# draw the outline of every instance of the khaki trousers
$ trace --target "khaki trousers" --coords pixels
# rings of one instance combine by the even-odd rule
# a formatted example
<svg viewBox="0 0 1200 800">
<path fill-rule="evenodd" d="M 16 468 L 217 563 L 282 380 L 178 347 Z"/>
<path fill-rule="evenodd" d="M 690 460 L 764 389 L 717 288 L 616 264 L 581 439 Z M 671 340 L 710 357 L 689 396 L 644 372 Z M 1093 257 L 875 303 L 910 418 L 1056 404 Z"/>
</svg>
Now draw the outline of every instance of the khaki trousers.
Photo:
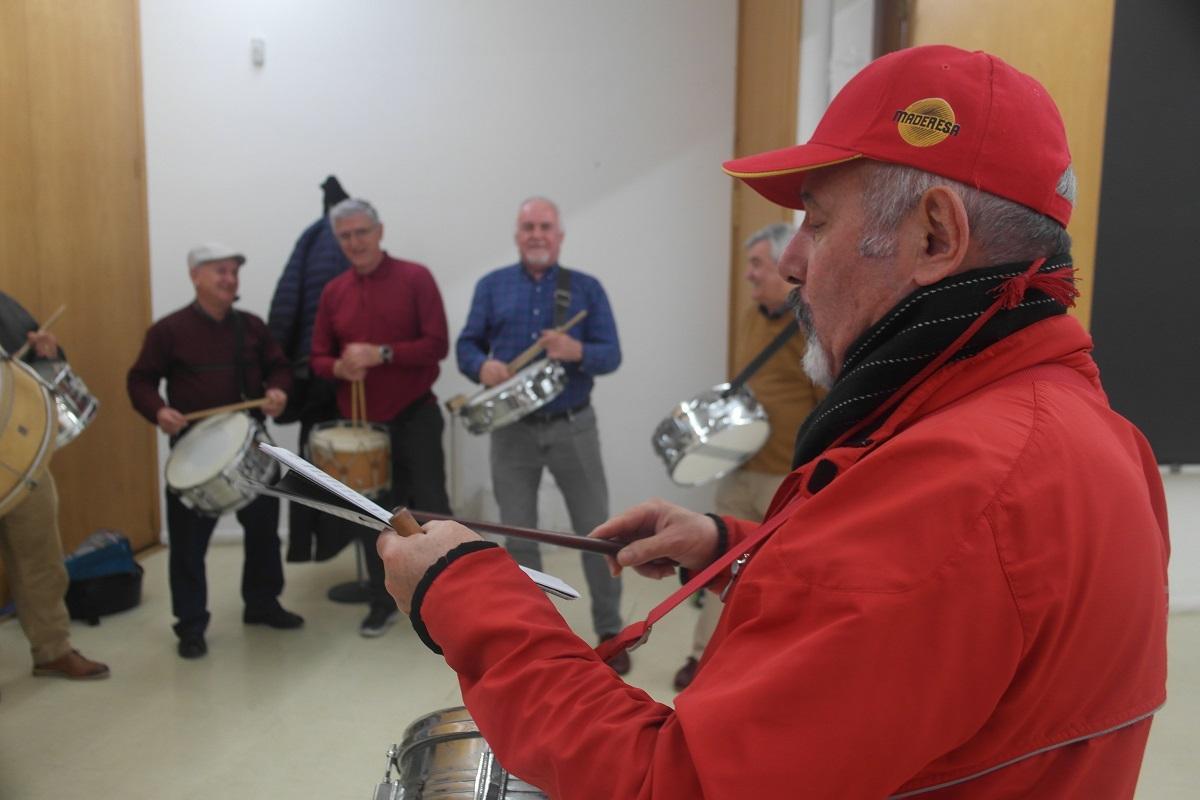
<svg viewBox="0 0 1200 800">
<path fill-rule="evenodd" d="M 715 496 L 717 514 L 755 521 L 760 521 L 764 518 L 770 502 L 786 475 L 755 472 L 739 469 L 721 479 L 718 484 Z M 715 630 L 723 606 L 715 595 L 710 593 L 705 596 L 694 632 L 692 658 L 700 659 Z"/>
<path fill-rule="evenodd" d="M 30 643 L 34 664 L 43 664 L 67 654 L 71 649 L 69 638 L 69 617 L 64 600 L 68 582 L 58 525 L 58 498 L 55 481 L 47 468 L 36 480 L 36 485 L 24 500 L 0 519 L 0 556 L 3 560 L 20 624 Z"/>
</svg>

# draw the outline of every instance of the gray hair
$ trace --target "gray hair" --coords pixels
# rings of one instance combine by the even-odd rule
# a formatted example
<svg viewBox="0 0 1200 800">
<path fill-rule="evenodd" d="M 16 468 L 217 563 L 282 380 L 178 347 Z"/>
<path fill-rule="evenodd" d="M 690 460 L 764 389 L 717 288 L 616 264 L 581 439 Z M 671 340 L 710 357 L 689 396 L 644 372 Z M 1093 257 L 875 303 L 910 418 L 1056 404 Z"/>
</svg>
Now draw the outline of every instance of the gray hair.
<svg viewBox="0 0 1200 800">
<path fill-rule="evenodd" d="M 921 196 L 933 186 L 947 186 L 960 196 L 965 206 L 971 236 L 980 247 L 985 260 L 984 266 L 1026 261 L 1068 252 L 1071 245 L 1071 237 L 1058 222 L 1025 206 L 955 181 L 910 167 L 880 162 L 870 162 L 865 177 L 863 208 L 867 223 L 858 249 L 863 256 L 879 258 L 894 255 L 897 247 L 896 232 L 902 219 L 914 209 Z M 1058 194 L 1074 204 L 1077 178 L 1069 165 L 1056 186 Z"/>
<path fill-rule="evenodd" d="M 518 206 L 519 210 L 524 208 L 527 204 L 536 202 L 545 204 L 551 207 L 558 218 L 561 226 L 561 213 L 556 203 L 545 196 L 533 195 L 523 200 Z"/>
<path fill-rule="evenodd" d="M 331 208 L 328 215 L 331 224 L 335 224 L 341 220 L 359 214 L 364 214 L 377 226 L 381 221 L 375 208 L 365 200 L 357 198 L 348 198 L 338 203 Z"/>
<path fill-rule="evenodd" d="M 784 250 L 795 234 L 796 230 L 795 225 L 780 222 L 768 225 L 760 229 L 747 238 L 743 245 L 743 250 L 748 250 L 762 241 L 770 240 L 772 259 L 778 262 Z"/>
</svg>

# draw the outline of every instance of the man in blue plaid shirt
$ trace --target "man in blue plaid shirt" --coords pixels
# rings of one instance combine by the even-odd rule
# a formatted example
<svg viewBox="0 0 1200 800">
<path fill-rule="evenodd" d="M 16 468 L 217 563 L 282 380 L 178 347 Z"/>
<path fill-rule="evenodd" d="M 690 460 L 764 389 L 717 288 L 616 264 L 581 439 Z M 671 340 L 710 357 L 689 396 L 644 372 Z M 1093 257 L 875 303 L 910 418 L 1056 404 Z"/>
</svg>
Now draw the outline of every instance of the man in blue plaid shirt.
<svg viewBox="0 0 1200 800">
<path fill-rule="evenodd" d="M 616 371 L 621 359 L 617 330 L 605 291 L 597 279 L 573 269 L 566 271 L 570 298 L 564 320 L 586 308 L 587 318 L 563 333 L 554 331 L 555 297 L 563 267 L 557 262 L 564 235 L 555 203 L 537 196 L 525 201 L 519 209 L 515 238 L 521 261 L 488 273 L 477 284 L 467 322 L 455 345 L 459 369 L 465 376 L 490 388 L 512 377 L 506 364 L 536 341 L 566 369 L 568 381 L 563 393 L 539 410 L 491 434 L 490 462 L 493 487 L 503 524 L 536 528 L 538 489 L 543 469 L 548 468 L 561 490 L 576 534 L 585 535 L 608 518 L 608 491 L 601 458 L 595 413 L 589 402 L 594 377 Z M 602 556 L 582 552 L 583 567 L 591 595 L 593 626 L 602 641 L 623 629 L 619 608 L 621 579 L 612 577 Z M 519 564 L 541 570 L 541 556 L 536 543 L 510 539 L 506 547 Z M 627 674 L 631 663 L 624 651 L 608 663 L 620 674 Z"/>
</svg>

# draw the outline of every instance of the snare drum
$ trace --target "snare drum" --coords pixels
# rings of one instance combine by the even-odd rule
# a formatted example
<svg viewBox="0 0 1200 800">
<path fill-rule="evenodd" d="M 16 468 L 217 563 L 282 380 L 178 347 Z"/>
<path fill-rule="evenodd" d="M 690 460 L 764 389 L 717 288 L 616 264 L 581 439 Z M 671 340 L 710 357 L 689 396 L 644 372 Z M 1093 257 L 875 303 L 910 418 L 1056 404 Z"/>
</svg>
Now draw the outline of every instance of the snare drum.
<svg viewBox="0 0 1200 800">
<path fill-rule="evenodd" d="M 526 367 L 504 382 L 484 390 L 473 396 L 459 412 L 468 431 L 474 434 L 492 432 L 515 422 L 552 401 L 565 389 L 567 381 L 566 371 L 559 362 L 543 359 Z"/>
<path fill-rule="evenodd" d="M 54 402 L 32 368 L 22 362 L 5 359 L 0 362 L 0 516 L 17 506 L 36 484 L 36 480 L 55 449 Z"/>
<path fill-rule="evenodd" d="M 57 447 L 61 448 L 79 436 L 95 417 L 100 404 L 97 398 L 90 393 L 87 386 L 65 361 L 57 360 L 39 360 L 32 365 L 53 391 L 57 408 Z"/>
<path fill-rule="evenodd" d="M 244 413 L 228 413 L 209 417 L 193 426 L 177 441 L 166 464 L 166 481 L 170 490 L 178 494 L 184 505 L 203 515 L 216 516 L 243 508 L 259 495 L 244 484 L 243 480 L 270 484 L 279 477 L 278 463 L 257 447 L 259 441 L 271 442 L 260 422 Z"/>
<path fill-rule="evenodd" d="M 497 761 L 464 707 L 457 707 L 434 712 L 419 718 L 409 726 L 399 747 L 393 746 L 388 755 L 388 769 L 374 796 L 376 800 L 437 800 L 455 798 L 468 798 L 474 800 L 529 800 L 548 797 L 545 793 L 503 769 Z M 391 780 L 392 767 L 398 768 L 399 779 Z"/>
<path fill-rule="evenodd" d="M 675 483 L 686 486 L 700 485 L 722 477 L 750 459 L 767 441 L 770 431 L 769 421 L 765 412 L 747 385 L 727 395 L 728 383 L 717 386 L 677 405 L 655 430 L 652 437 L 652 447 L 665 463 L 670 477 Z"/>
<path fill-rule="evenodd" d="M 337 420 L 315 425 L 308 439 L 309 459 L 314 465 L 359 493 L 369 497 L 376 497 L 391 489 L 391 442 L 388 428 L 382 424 L 358 422 L 347 420 Z"/>
</svg>

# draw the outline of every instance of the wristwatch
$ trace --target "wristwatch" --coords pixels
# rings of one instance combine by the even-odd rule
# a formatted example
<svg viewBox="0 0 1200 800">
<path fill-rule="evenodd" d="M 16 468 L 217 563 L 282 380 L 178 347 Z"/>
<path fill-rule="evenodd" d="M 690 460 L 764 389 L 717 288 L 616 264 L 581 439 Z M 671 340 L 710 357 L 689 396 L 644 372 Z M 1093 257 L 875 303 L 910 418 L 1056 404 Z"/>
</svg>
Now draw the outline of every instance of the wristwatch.
<svg viewBox="0 0 1200 800">
<path fill-rule="evenodd" d="M 383 363 L 388 364 L 392 363 L 393 357 L 393 351 L 391 347 L 387 345 L 380 345 L 380 356 Z"/>
</svg>

